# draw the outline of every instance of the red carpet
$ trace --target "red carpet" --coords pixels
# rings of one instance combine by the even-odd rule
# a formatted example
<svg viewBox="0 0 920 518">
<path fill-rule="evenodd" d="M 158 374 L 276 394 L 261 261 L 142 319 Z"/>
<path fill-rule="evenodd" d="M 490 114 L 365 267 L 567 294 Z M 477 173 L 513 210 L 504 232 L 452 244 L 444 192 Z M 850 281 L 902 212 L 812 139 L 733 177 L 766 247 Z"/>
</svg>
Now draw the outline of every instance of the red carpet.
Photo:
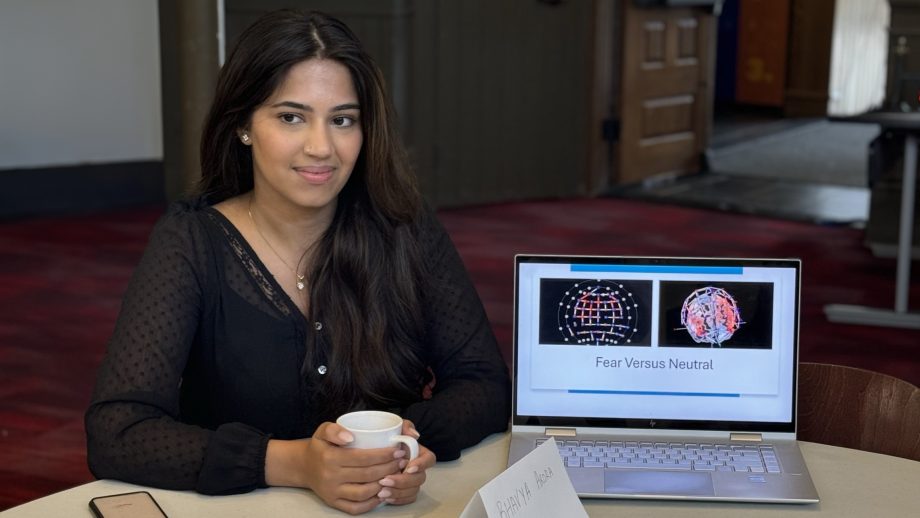
<svg viewBox="0 0 920 518">
<path fill-rule="evenodd" d="M 828 323 L 821 310 L 826 303 L 853 303 L 889 308 L 894 300 L 894 260 L 875 259 L 862 245 L 863 233 L 855 229 L 826 227 L 622 200 L 588 199 L 510 204 L 447 210 L 440 213 L 477 285 L 507 359 L 511 343 L 513 254 L 524 252 L 635 255 L 801 257 L 804 262 L 801 339 L 801 360 L 847 364 L 884 372 L 920 384 L 920 332 Z M 96 369 L 108 339 L 128 277 L 139 258 L 160 207 L 87 216 L 0 223 L 0 374 L 0 510 L 91 480 L 85 461 L 82 413 L 88 403 Z M 920 293 L 915 282 L 910 296 L 916 308 L 920 303 Z"/>
</svg>

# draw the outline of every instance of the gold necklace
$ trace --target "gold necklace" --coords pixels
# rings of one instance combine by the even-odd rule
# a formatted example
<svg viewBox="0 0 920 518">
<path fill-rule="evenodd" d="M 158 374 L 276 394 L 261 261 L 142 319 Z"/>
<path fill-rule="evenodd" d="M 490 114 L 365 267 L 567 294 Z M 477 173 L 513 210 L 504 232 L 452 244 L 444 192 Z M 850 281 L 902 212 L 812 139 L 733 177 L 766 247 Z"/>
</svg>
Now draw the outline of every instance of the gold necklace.
<svg viewBox="0 0 920 518">
<path fill-rule="evenodd" d="M 296 273 L 298 272 L 288 264 L 274 248 L 265 236 L 261 231 L 258 225 L 254 220 L 251 210 L 252 197 L 250 198 L 247 210 L 249 218 L 257 232 L 269 248 L 284 265 L 294 274 L 297 279 L 296 288 L 301 291 L 304 289 L 305 285 L 304 281 L 305 275 Z"/>
</svg>

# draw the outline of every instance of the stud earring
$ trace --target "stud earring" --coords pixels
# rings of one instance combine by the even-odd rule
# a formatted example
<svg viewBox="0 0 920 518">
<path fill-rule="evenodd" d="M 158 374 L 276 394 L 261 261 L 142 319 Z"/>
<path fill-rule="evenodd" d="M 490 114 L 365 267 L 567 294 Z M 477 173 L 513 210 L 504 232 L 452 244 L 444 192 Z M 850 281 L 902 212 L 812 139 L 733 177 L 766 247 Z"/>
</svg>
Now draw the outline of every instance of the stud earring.
<svg viewBox="0 0 920 518">
<path fill-rule="evenodd" d="M 249 134 L 243 133 L 240 138 L 244 144 L 249 144 L 250 140 Z"/>
</svg>

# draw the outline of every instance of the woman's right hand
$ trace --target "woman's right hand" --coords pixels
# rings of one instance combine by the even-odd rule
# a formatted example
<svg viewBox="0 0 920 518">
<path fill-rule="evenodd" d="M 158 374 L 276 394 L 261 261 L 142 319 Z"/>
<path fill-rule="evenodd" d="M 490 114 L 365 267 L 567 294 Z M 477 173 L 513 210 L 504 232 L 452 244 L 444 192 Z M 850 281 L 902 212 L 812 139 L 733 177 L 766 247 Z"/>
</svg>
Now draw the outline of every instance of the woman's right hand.
<svg viewBox="0 0 920 518">
<path fill-rule="evenodd" d="M 336 423 L 325 422 L 317 428 L 311 439 L 292 441 L 270 440 L 266 456 L 266 484 L 311 488 L 327 505 L 351 514 L 360 514 L 373 509 L 383 501 L 377 495 L 383 487 L 378 482 L 385 477 L 399 472 L 406 464 L 405 451 L 397 447 L 373 449 L 352 449 L 344 447 L 353 440 L 352 434 Z"/>
</svg>

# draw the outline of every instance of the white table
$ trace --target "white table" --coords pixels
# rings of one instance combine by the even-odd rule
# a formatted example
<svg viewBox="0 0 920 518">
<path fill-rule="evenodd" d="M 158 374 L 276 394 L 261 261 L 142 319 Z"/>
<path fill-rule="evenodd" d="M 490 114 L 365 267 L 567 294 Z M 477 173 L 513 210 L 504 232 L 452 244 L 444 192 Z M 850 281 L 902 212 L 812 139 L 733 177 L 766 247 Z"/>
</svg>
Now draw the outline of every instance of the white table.
<svg viewBox="0 0 920 518">
<path fill-rule="evenodd" d="M 800 444 L 821 499 L 819 504 L 804 505 L 784 504 L 757 504 L 621 500 L 582 500 L 591 517 L 784 517 L 788 516 L 881 517 L 920 516 L 920 462 L 854 450 L 804 442 Z M 27 503 L 0 513 L 1 518 L 92 517 L 87 501 L 96 496 L 143 490 L 149 491 L 171 518 L 194 517 L 290 517 L 347 516 L 327 507 L 312 492 L 288 488 L 271 488 L 240 495 L 211 497 L 185 491 L 173 491 L 149 488 L 103 479 Z M 505 468 L 508 448 L 508 434 L 492 436 L 476 447 L 465 451 L 460 460 L 439 464 L 428 473 L 428 479 L 417 502 L 407 506 L 386 506 L 366 514 L 372 517 L 457 517 L 476 490 Z"/>
</svg>

